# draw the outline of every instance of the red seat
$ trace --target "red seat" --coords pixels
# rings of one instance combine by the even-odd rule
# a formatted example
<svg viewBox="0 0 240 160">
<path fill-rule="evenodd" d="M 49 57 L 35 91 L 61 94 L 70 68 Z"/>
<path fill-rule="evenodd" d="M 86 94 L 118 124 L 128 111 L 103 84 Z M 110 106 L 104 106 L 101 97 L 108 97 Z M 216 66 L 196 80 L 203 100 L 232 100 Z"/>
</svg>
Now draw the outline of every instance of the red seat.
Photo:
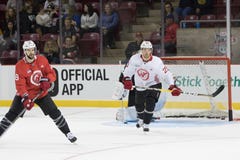
<svg viewBox="0 0 240 160">
<path fill-rule="evenodd" d="M 41 41 L 47 41 L 51 39 L 58 40 L 58 36 L 60 35 L 57 34 L 48 33 L 43 35 L 42 34 Z"/>
<path fill-rule="evenodd" d="M 95 12 L 99 15 L 100 15 L 100 6 L 99 2 L 93 2 L 91 3 Z"/>
<path fill-rule="evenodd" d="M 0 11 L 6 11 L 6 8 L 7 10 L 6 4 L 2 4 L 1 2 L 0 7 Z"/>
<path fill-rule="evenodd" d="M 219 14 L 221 15 L 217 15 L 216 19 L 217 17 L 217 20 L 224 20 L 224 22 L 220 22 L 216 23 L 217 24 L 214 26 L 220 27 L 226 27 L 226 14 Z M 233 19 L 233 17 L 231 14 L 231 19 Z"/>
<path fill-rule="evenodd" d="M 185 19 L 184 20 L 186 21 L 185 25 L 186 23 L 186 28 L 192 28 L 196 26 L 196 22 L 190 22 L 193 20 L 198 20 L 198 16 L 196 15 L 189 15 L 185 16 Z"/>
<path fill-rule="evenodd" d="M 40 35 L 36 33 L 28 33 L 24 34 L 21 34 L 22 40 L 26 40 L 39 41 L 40 39 Z"/>
<path fill-rule="evenodd" d="M 0 57 L 0 61 L 2 65 L 5 65 L 16 64 L 18 60 L 18 51 L 16 50 L 13 50 L 9 51 L 4 51 L 2 52 L 2 56 Z"/>
<path fill-rule="evenodd" d="M 127 1 L 125 2 L 121 2 L 120 6 L 118 10 L 121 9 L 130 9 L 131 11 L 130 16 L 131 14 L 132 19 L 131 22 L 136 22 L 136 2 L 131 1 Z"/>
<path fill-rule="evenodd" d="M 160 55 L 161 53 L 161 36 L 159 32 L 157 31 L 155 31 L 151 33 L 149 39 L 152 43 L 153 45 L 153 55 L 160 56 L 162 55 Z"/>
<path fill-rule="evenodd" d="M 82 3 L 78 2 L 76 2 L 75 5 L 76 11 L 80 13 L 82 13 L 83 9 Z"/>
<path fill-rule="evenodd" d="M 212 14 L 207 14 L 209 15 L 202 15 L 200 19 L 201 20 L 206 20 L 210 22 L 201 22 L 201 27 L 214 27 L 215 22 L 212 21 L 211 23 L 211 20 L 216 20 L 216 16 Z"/>
<path fill-rule="evenodd" d="M 160 44 L 161 42 L 161 36 L 159 32 L 157 31 L 153 31 L 155 32 L 152 32 L 149 38 L 149 39 L 152 43 L 153 44 Z"/>
<path fill-rule="evenodd" d="M 7 4 L 7 1 L 9 0 L 0 0 L 0 4 Z"/>
<path fill-rule="evenodd" d="M 81 56 L 84 57 L 96 57 L 100 56 L 100 37 L 99 33 L 85 33 L 83 36 L 83 38 L 79 40 L 78 45 L 79 45 L 79 49 L 81 53 Z"/>
<path fill-rule="evenodd" d="M 118 10 L 119 6 L 119 3 L 114 1 L 108 3 L 111 5 L 111 6 L 113 10 Z"/>
<path fill-rule="evenodd" d="M 6 4 L 0 4 L 0 19 L 5 19 L 5 14 L 7 7 L 6 9 Z"/>
<path fill-rule="evenodd" d="M 127 8 L 119 8 L 118 11 L 120 22 L 120 23 L 122 26 L 127 25 L 129 25 L 133 23 L 132 14 L 132 13 L 131 9 Z"/>
<path fill-rule="evenodd" d="M 95 32 L 90 32 L 92 33 L 84 33 L 83 38 L 84 39 L 94 39 L 99 41 L 100 40 L 100 36 L 99 33 Z"/>
</svg>

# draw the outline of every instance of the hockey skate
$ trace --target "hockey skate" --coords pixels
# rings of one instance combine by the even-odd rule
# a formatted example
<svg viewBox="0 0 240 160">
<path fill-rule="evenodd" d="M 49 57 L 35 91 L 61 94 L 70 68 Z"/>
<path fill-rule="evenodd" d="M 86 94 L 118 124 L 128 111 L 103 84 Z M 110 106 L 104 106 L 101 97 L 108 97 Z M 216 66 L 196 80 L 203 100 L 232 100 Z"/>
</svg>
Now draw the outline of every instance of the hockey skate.
<svg viewBox="0 0 240 160">
<path fill-rule="evenodd" d="M 145 132 L 149 132 L 149 124 L 143 124 L 143 131 Z"/>
<path fill-rule="evenodd" d="M 71 143 L 73 143 L 78 139 L 70 132 L 66 134 L 66 136 Z"/>
<path fill-rule="evenodd" d="M 143 120 L 142 119 L 138 119 L 138 121 L 136 125 L 137 128 L 139 128 L 143 126 Z"/>
</svg>

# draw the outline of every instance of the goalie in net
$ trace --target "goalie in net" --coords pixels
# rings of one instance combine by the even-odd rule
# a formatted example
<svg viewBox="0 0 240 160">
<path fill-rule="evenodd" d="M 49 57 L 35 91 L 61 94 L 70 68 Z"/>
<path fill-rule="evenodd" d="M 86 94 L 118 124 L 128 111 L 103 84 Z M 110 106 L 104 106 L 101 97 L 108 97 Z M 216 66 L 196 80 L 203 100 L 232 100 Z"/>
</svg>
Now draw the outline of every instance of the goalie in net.
<svg viewBox="0 0 240 160">
<path fill-rule="evenodd" d="M 184 91 L 180 92 L 183 94 L 179 97 L 175 98 L 168 97 L 167 103 L 165 105 L 166 99 L 166 95 L 163 97 L 163 93 L 167 94 L 168 90 L 153 88 L 146 88 L 148 89 L 161 90 L 162 92 L 154 111 L 153 119 L 166 118 L 198 118 L 219 119 L 223 120 L 228 119 L 229 121 L 234 120 L 239 120 L 239 114 L 233 112 L 231 102 L 231 87 L 230 64 L 229 59 L 225 57 L 219 57 L 213 56 L 215 57 L 163 57 L 162 59 L 164 62 L 170 69 L 175 71 L 176 82 Z M 116 119 L 120 120 L 125 119 L 125 121 L 136 121 L 136 109 L 133 107 L 128 107 L 127 109 L 123 108 L 118 110 Z M 186 82 L 187 78 L 192 79 L 197 79 L 197 83 L 196 87 L 186 85 L 185 83 L 181 82 L 181 77 Z M 167 88 L 166 84 L 163 83 L 163 88 Z M 164 104 L 165 104 L 164 109 L 162 110 Z M 123 109 L 126 112 L 122 112 Z M 212 82 L 216 82 L 215 84 Z"/>
</svg>

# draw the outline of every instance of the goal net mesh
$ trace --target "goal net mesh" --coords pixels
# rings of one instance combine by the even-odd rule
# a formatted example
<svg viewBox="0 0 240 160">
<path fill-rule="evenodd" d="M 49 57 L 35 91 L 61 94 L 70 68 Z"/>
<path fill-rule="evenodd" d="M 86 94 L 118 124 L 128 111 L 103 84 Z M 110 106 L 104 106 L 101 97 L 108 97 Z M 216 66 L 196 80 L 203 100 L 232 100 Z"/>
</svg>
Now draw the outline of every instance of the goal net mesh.
<svg viewBox="0 0 240 160">
<path fill-rule="evenodd" d="M 162 57 L 163 62 L 169 69 L 173 74 L 176 80 L 176 85 L 178 86 L 185 92 L 204 94 L 210 95 L 216 91 L 221 85 L 224 85 L 224 89 L 215 97 L 184 94 L 177 97 L 175 97 L 168 95 L 166 103 L 163 110 L 159 113 L 163 117 L 177 117 L 200 118 L 208 118 L 227 119 L 231 121 L 233 119 L 232 110 L 231 98 L 231 94 L 230 63 L 228 58 L 224 57 Z"/>
</svg>

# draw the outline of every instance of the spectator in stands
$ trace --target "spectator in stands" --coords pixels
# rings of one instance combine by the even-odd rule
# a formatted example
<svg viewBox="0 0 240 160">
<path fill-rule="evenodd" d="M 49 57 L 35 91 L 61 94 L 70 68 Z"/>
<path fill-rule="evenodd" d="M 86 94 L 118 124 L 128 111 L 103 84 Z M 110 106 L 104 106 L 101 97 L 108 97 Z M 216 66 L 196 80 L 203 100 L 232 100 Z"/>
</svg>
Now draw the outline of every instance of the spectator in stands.
<svg viewBox="0 0 240 160">
<path fill-rule="evenodd" d="M 64 14 L 65 15 L 69 14 L 71 8 L 75 8 L 75 2 L 76 4 L 75 0 L 62 0 L 62 11 Z"/>
<path fill-rule="evenodd" d="M 58 45 L 56 40 L 51 39 L 51 40 L 46 41 L 44 45 L 43 54 L 48 60 L 49 63 L 52 64 L 59 64 L 60 62 L 59 54 L 59 50 Z"/>
<path fill-rule="evenodd" d="M 73 6 L 69 4 L 66 8 L 67 8 L 68 11 L 65 11 L 63 17 L 63 21 L 64 21 L 66 17 L 70 17 L 72 20 L 72 24 L 74 27 L 77 33 L 80 31 L 81 19 L 81 13 L 78 12 L 75 6 Z"/>
<path fill-rule="evenodd" d="M 195 13 L 199 18 L 203 15 L 207 14 L 211 14 L 213 12 L 211 12 L 213 7 L 213 3 L 212 0 L 194 0 L 194 5 Z"/>
<path fill-rule="evenodd" d="M 98 16 L 96 12 L 94 10 L 92 4 L 88 3 L 89 4 L 84 4 L 83 12 L 81 16 L 81 23 L 80 34 L 80 38 L 82 38 L 84 33 L 93 32 L 99 32 L 98 23 Z"/>
<path fill-rule="evenodd" d="M 179 4 L 177 8 L 176 7 L 176 12 L 179 18 L 183 19 L 188 15 L 192 14 L 193 13 L 194 1 L 192 0 L 179 0 Z"/>
<path fill-rule="evenodd" d="M 36 22 L 39 27 L 40 25 L 43 34 L 50 33 L 57 33 L 59 27 L 57 23 L 58 19 L 58 12 L 56 10 L 53 5 L 49 5 L 47 8 L 47 9 L 42 8 L 38 14 L 37 14 L 36 18 Z"/>
<path fill-rule="evenodd" d="M 12 21 L 16 27 L 17 23 L 16 18 L 16 10 L 14 8 L 11 7 L 7 8 L 7 9 L 5 13 L 5 17 L 4 24 L 3 25 L 5 29 L 7 27 L 7 23 L 8 21 Z"/>
<path fill-rule="evenodd" d="M 51 5 L 55 7 L 57 9 L 59 9 L 59 0 L 46 0 L 44 5 L 44 9 L 47 9 L 49 5 Z"/>
<path fill-rule="evenodd" d="M 0 29 L 0 58 L 1 56 L 2 51 L 6 50 L 6 42 L 3 37 L 3 32 L 1 28 Z"/>
<path fill-rule="evenodd" d="M 178 16 L 174 10 L 174 8 L 171 2 L 170 1 L 166 1 L 165 4 L 165 11 L 164 15 L 165 17 L 169 15 L 173 15 L 174 16 L 174 20 L 177 24 L 179 21 L 178 20 Z"/>
<path fill-rule="evenodd" d="M 63 58 L 64 59 L 70 59 L 74 61 L 74 63 L 77 63 L 78 61 L 78 57 L 79 49 L 77 45 L 72 41 L 72 37 L 70 36 L 66 36 L 64 41 L 62 50 Z"/>
<path fill-rule="evenodd" d="M 104 11 L 102 15 L 102 23 L 103 41 L 104 47 L 113 49 L 114 47 L 115 49 L 115 39 L 114 34 L 116 31 L 118 27 L 119 23 L 119 17 L 117 12 L 112 10 L 111 5 L 108 3 L 106 3 L 104 7 Z"/>
<path fill-rule="evenodd" d="M 30 33 L 35 33 L 36 19 L 36 14 L 33 10 L 32 3 L 30 0 L 29 2 L 25 2 L 24 5 L 23 9 L 20 13 L 20 32 L 21 34 Z"/>
<path fill-rule="evenodd" d="M 8 49 L 15 50 L 17 49 L 17 32 L 16 25 L 15 27 L 13 20 L 12 22 L 11 20 L 7 22 L 7 27 L 4 31 L 3 36 L 4 40 L 8 43 L 6 44 Z"/>
<path fill-rule="evenodd" d="M 169 56 L 175 56 L 176 54 L 176 50 L 177 34 L 177 30 L 179 27 L 179 25 L 178 24 L 174 22 L 174 17 L 173 15 L 170 15 L 166 16 L 166 26 L 164 40 L 165 50 L 165 54 Z"/>
<path fill-rule="evenodd" d="M 74 44 L 76 44 L 77 38 L 77 33 L 74 27 L 74 25 L 72 21 L 72 18 L 70 17 L 66 17 L 64 20 L 64 24 L 62 32 L 63 34 L 63 38 L 64 40 L 67 36 L 71 37 L 71 42 Z M 60 44 L 60 42 L 58 39 L 58 43 Z"/>
<path fill-rule="evenodd" d="M 144 39 L 144 38 L 141 32 L 136 32 L 135 37 L 135 41 L 129 43 L 125 51 L 126 61 L 125 59 L 124 63 L 127 63 L 132 55 L 134 55 L 140 48 L 140 46 L 142 42 Z"/>
<path fill-rule="evenodd" d="M 12 8 L 14 8 L 16 10 L 17 9 L 17 5 L 19 5 L 19 10 L 22 10 L 23 2 L 23 0 L 8 0 L 6 4 L 7 9 Z"/>
</svg>

